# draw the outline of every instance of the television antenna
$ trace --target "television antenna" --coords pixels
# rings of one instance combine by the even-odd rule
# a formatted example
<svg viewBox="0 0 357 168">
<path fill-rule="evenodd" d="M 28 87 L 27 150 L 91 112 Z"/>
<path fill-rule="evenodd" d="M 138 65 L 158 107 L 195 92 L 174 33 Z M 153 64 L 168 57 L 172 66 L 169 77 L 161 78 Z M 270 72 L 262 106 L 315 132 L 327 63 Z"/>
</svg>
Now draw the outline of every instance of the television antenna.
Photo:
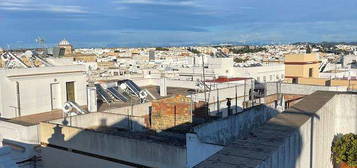
<svg viewBox="0 0 357 168">
<path fill-rule="evenodd" d="M 38 43 L 40 48 L 45 49 L 46 48 L 45 39 L 39 36 L 35 39 L 36 43 Z"/>
</svg>

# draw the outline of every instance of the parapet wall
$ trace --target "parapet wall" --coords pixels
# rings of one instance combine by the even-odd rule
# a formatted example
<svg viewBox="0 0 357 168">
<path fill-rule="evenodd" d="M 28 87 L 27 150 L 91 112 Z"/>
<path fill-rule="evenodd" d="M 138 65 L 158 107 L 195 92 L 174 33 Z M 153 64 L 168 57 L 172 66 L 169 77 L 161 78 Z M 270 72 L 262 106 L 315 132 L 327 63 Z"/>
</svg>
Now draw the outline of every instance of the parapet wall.
<svg viewBox="0 0 357 168">
<path fill-rule="evenodd" d="M 243 137 L 249 134 L 251 130 L 260 126 L 270 119 L 278 114 L 278 111 L 267 106 L 263 105 L 260 105 L 246 110 L 240 113 L 232 115 L 227 118 L 217 120 L 207 123 L 199 125 L 193 128 L 193 130 L 197 135 L 201 142 L 220 145 L 225 145 L 231 142 L 235 139 Z"/>
<path fill-rule="evenodd" d="M 270 160 L 278 160 L 278 156 L 283 156 L 282 160 L 280 164 L 287 168 L 291 167 L 302 168 L 310 167 L 317 168 L 333 168 L 333 165 L 330 159 L 331 155 L 331 147 L 334 137 L 339 134 L 352 133 L 357 133 L 357 94 L 348 93 L 326 92 L 315 92 L 315 93 L 304 98 L 304 100 L 300 102 L 287 111 L 282 113 L 288 115 L 284 122 L 290 122 L 289 126 L 291 126 L 299 116 L 295 115 L 305 116 L 307 118 L 299 125 L 297 130 L 291 132 L 290 136 L 285 136 L 284 143 L 279 146 L 285 150 L 274 151 L 280 155 L 270 155 Z M 269 167 L 261 165 L 266 165 L 269 159 L 260 164 L 259 167 Z M 295 151 L 299 151 L 298 155 L 294 157 L 288 157 L 293 155 Z M 293 164 L 284 164 L 283 160 L 288 160 L 288 163 L 295 163 Z M 290 143 L 295 145 L 293 147 L 289 147 Z M 294 139 L 293 135 L 300 135 Z"/>
<path fill-rule="evenodd" d="M 64 118 L 59 119 L 51 121 L 49 122 L 51 123 L 71 126 L 75 127 L 91 129 L 95 129 L 101 127 L 112 127 L 124 129 L 129 129 L 137 131 L 143 131 L 145 128 L 145 118 L 143 117 L 138 117 L 123 115 L 109 113 L 95 112 L 96 113 L 91 113 Z"/>
<path fill-rule="evenodd" d="M 48 148 L 53 148 L 60 149 L 64 151 L 71 151 L 75 153 L 100 158 L 106 157 L 110 160 L 120 160 L 120 163 L 129 163 L 137 165 L 136 167 L 149 167 L 172 168 L 184 168 L 186 165 L 186 149 L 182 146 L 171 145 L 164 143 L 147 140 L 143 138 L 125 137 L 125 136 L 110 134 L 94 131 L 78 128 L 48 123 L 40 123 L 39 127 L 40 133 L 40 141 L 42 145 Z M 43 155 L 44 167 L 56 167 L 56 162 L 52 162 L 56 157 L 57 153 L 47 153 L 47 155 Z M 76 160 L 81 162 L 86 160 Z M 72 153 L 68 153 L 69 156 Z"/>
<path fill-rule="evenodd" d="M 237 139 L 231 144 L 225 147 L 205 161 L 197 166 L 197 168 L 220 167 L 225 167 L 229 166 L 236 167 L 282 168 L 333 168 L 333 164 L 331 160 L 331 147 L 334 137 L 339 134 L 352 133 L 357 133 L 357 110 L 357 93 L 335 92 L 318 91 L 308 96 L 301 101 L 286 111 L 276 116 L 260 127 L 251 132 L 251 135 L 243 139 Z"/>
<path fill-rule="evenodd" d="M 281 86 L 281 92 L 287 94 L 294 94 L 309 95 L 317 91 L 346 91 L 347 89 L 347 87 L 343 86 L 322 86 L 312 85 L 294 84 L 290 84 L 282 83 Z M 276 94 L 277 92 L 277 88 L 280 87 L 278 83 L 266 83 L 267 91 L 267 95 Z"/>
</svg>

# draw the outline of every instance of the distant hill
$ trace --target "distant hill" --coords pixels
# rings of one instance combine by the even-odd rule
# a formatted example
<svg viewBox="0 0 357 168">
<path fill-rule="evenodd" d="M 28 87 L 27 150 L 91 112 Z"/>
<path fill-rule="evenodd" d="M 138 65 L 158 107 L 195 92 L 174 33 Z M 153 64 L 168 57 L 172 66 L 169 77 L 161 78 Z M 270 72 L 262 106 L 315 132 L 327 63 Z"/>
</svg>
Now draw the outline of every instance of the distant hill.
<svg viewBox="0 0 357 168">
<path fill-rule="evenodd" d="M 305 44 L 314 45 L 332 45 L 330 46 L 339 45 L 357 45 L 357 42 L 315 42 L 317 43 L 309 42 L 295 42 L 297 43 L 293 43 L 293 45 L 307 45 Z"/>
</svg>

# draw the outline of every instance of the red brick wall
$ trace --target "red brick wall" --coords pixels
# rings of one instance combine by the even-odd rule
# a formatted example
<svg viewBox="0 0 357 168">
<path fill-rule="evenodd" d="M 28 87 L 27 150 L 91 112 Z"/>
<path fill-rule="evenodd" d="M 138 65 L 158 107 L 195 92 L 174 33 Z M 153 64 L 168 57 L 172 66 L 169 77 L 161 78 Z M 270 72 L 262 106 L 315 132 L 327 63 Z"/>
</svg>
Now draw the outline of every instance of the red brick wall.
<svg viewBox="0 0 357 168">
<path fill-rule="evenodd" d="M 158 130 L 163 130 L 174 127 L 178 125 L 183 124 L 188 122 L 192 122 L 191 109 L 191 101 L 190 99 L 186 97 L 181 95 L 177 95 L 177 96 L 164 99 L 157 100 L 152 102 L 151 124 L 151 129 Z"/>
</svg>

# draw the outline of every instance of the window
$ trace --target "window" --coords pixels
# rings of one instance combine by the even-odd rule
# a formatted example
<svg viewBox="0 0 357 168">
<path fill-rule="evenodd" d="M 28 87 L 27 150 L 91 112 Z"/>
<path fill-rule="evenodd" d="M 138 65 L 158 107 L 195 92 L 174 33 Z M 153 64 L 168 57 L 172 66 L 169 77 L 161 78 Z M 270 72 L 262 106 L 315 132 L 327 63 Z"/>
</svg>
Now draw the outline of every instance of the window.
<svg viewBox="0 0 357 168">
<path fill-rule="evenodd" d="M 298 84 L 298 78 L 293 78 L 292 81 L 293 84 Z"/>
<path fill-rule="evenodd" d="M 263 81 L 266 82 L 266 76 L 263 76 Z"/>
<path fill-rule="evenodd" d="M 281 74 L 281 79 L 284 79 L 284 74 Z"/>
<path fill-rule="evenodd" d="M 74 86 L 74 82 L 66 82 L 66 91 L 67 101 L 71 101 L 75 102 L 75 93 Z"/>
<path fill-rule="evenodd" d="M 257 81 L 261 82 L 260 81 L 260 77 L 257 77 Z"/>
<path fill-rule="evenodd" d="M 65 48 L 60 48 L 59 51 L 59 56 L 64 56 L 65 54 Z"/>
<path fill-rule="evenodd" d="M 270 75 L 270 81 L 274 80 L 273 79 L 272 75 Z"/>
<path fill-rule="evenodd" d="M 313 75 L 313 68 L 309 68 L 309 77 L 312 77 Z"/>
</svg>

